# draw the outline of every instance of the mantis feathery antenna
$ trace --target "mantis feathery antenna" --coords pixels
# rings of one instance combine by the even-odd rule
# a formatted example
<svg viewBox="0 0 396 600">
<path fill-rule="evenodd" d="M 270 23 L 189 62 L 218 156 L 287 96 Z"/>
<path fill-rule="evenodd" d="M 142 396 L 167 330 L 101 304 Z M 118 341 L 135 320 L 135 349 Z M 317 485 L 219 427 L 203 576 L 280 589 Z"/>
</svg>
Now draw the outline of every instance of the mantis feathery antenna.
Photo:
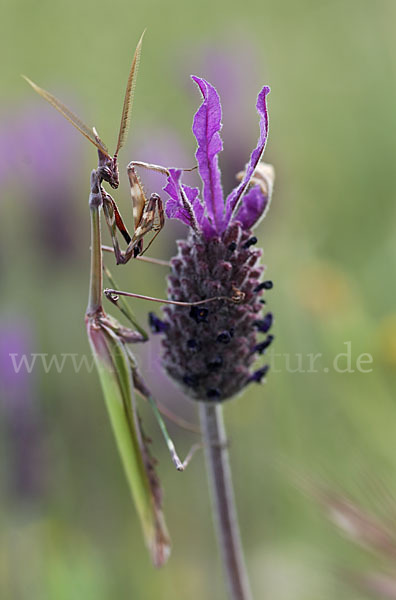
<svg viewBox="0 0 396 600">
<path fill-rule="evenodd" d="M 31 86 L 34 90 L 57 110 L 79 131 L 109 159 L 116 163 L 116 158 L 125 141 L 128 132 L 130 121 L 134 89 L 135 89 L 137 76 L 141 53 L 144 31 L 140 38 L 135 51 L 127 82 L 119 131 L 117 145 L 113 160 L 107 148 L 107 147 L 99 137 L 95 129 L 89 127 L 76 115 L 57 98 L 52 94 L 39 86 L 25 75 L 21 75 Z"/>
<path fill-rule="evenodd" d="M 135 51 L 130 71 L 127 82 L 126 90 L 125 94 L 118 138 L 117 145 L 114 155 L 114 158 L 116 158 L 120 149 L 122 148 L 127 135 L 130 123 L 132 105 L 133 101 L 134 91 L 136 84 L 137 74 L 140 61 L 142 42 L 146 30 L 144 30 L 140 38 Z"/>
<path fill-rule="evenodd" d="M 93 144 L 107 157 L 111 158 L 108 150 L 106 146 L 95 133 L 93 129 L 90 128 L 58 99 L 52 94 L 40 87 L 26 76 L 22 74 L 22 76 L 31 86 L 37 93 L 47 101 L 71 123 Z"/>
</svg>

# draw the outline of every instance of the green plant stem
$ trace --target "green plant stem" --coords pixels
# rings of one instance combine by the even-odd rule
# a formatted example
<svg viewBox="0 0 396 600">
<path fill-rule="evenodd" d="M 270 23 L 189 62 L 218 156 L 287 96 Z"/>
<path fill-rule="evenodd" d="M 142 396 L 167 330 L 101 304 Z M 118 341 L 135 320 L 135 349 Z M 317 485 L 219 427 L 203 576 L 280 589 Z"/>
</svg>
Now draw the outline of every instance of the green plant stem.
<svg viewBox="0 0 396 600">
<path fill-rule="evenodd" d="M 249 582 L 244 561 L 234 496 L 226 435 L 221 404 L 199 403 L 201 426 L 205 450 L 206 463 L 213 508 L 214 520 L 229 592 L 229 599 L 234 600 L 252 600 Z"/>
</svg>

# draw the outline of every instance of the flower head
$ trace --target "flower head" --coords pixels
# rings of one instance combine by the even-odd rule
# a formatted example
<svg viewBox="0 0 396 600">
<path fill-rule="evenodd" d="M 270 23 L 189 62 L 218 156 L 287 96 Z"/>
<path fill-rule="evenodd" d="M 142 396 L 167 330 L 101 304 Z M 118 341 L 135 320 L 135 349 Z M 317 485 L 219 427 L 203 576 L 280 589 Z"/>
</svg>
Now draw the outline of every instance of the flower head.
<svg viewBox="0 0 396 600">
<path fill-rule="evenodd" d="M 272 190 L 274 174 L 272 167 L 261 162 L 268 135 L 268 118 L 266 98 L 270 90 L 266 85 L 259 93 L 256 106 L 260 117 L 260 136 L 244 171 L 237 175 L 239 183 L 224 200 L 218 156 L 223 147 L 220 135 L 222 114 L 220 100 L 215 88 L 203 79 L 192 77 L 203 95 L 203 102 L 194 116 L 193 131 L 197 141 L 196 159 L 203 184 L 202 192 L 181 182 L 182 170 L 170 169 L 165 190 L 169 197 L 166 207 L 167 217 L 179 219 L 191 228 L 187 240 L 178 242 L 179 254 L 172 259 L 169 280 L 169 295 L 172 300 L 195 303 L 217 297 L 214 301 L 189 308 L 175 305 L 163 309 L 168 319 L 163 327 L 165 352 L 163 359 L 166 370 L 194 398 L 205 401 L 222 401 L 238 393 L 251 381 L 261 382 L 269 368 L 265 365 L 253 372 L 251 368 L 258 354 L 264 354 L 274 338 L 270 334 L 260 341 L 257 336 L 268 332 L 273 322 L 272 314 L 260 315 L 265 302 L 262 298 L 263 293 L 272 287 L 272 282 L 259 282 L 265 267 L 259 264 L 262 251 L 254 247 L 258 240 L 250 231 L 261 219 L 268 209 Z"/>
</svg>

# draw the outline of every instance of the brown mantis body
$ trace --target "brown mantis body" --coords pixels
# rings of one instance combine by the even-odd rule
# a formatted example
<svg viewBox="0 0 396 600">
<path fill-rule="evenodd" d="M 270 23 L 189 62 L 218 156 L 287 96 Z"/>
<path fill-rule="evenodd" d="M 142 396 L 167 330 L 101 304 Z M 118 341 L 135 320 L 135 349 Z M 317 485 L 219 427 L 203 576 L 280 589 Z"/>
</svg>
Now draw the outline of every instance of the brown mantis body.
<svg viewBox="0 0 396 600">
<path fill-rule="evenodd" d="M 161 171 L 167 173 L 166 169 L 144 163 L 129 162 L 127 168 L 133 212 L 134 230 L 132 235 L 128 232 L 117 206 L 112 196 L 103 189 L 102 183 L 106 182 L 114 189 L 118 189 L 119 183 L 118 154 L 125 141 L 129 126 L 133 94 L 141 51 L 143 35 L 142 34 L 136 49 L 129 74 L 122 112 L 117 144 L 113 158 L 109 153 L 108 149 L 99 136 L 95 128 L 89 128 L 71 111 L 64 104 L 51 94 L 38 86 L 25 76 L 25 78 L 35 91 L 45 99 L 79 130 L 98 149 L 99 161 L 96 172 L 103 202 L 103 210 L 110 233 L 117 264 L 125 264 L 133 257 L 141 256 L 150 246 L 164 225 L 164 212 L 162 202 L 158 194 L 154 193 L 147 199 L 141 183 L 134 166 L 139 166 Z M 121 251 L 116 232 L 120 232 L 127 244 L 126 251 Z M 144 238 L 150 231 L 154 234 L 148 245 L 144 248 Z"/>
</svg>

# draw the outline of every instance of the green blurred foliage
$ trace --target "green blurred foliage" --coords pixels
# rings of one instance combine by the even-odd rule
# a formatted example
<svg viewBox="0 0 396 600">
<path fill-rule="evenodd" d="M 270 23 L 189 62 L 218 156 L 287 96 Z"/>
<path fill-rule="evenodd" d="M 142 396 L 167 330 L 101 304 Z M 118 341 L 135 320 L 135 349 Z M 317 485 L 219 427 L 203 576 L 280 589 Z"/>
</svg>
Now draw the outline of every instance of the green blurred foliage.
<svg viewBox="0 0 396 600">
<path fill-rule="evenodd" d="M 319 508 L 296 488 L 290 471 L 319 477 L 377 510 L 381 500 L 374 501 L 370 492 L 373 472 L 393 491 L 396 462 L 394 447 L 396 350 L 394 161 L 395 151 L 395 3 L 391 0 L 301 1 L 193 2 L 96 2 L 4 0 L 0 48 L 3 59 L 0 105 L 3 166 L 8 175 L 2 184 L 0 230 L 1 324 L 16 323 L 29 329 L 31 353 L 88 353 L 83 317 L 87 298 L 89 258 L 89 217 L 87 208 L 89 173 L 96 163 L 95 150 L 72 130 L 69 153 L 62 164 L 68 187 L 52 185 L 50 199 L 40 197 L 47 184 L 46 176 L 28 177 L 6 161 L 17 140 L 12 127 L 32 111 L 42 119 L 62 120 L 18 76 L 22 72 L 66 101 L 89 125 L 94 124 L 111 149 L 115 142 L 125 80 L 133 50 L 143 29 L 147 26 L 128 147 L 121 156 L 123 169 L 129 159 L 151 158 L 138 153 L 147 131 L 155 155 L 156 132 L 171 131 L 185 153 L 182 166 L 192 165 L 194 146 L 190 124 L 199 99 L 186 75 L 199 67 L 201 54 L 222 48 L 231 61 L 248 46 L 254 47 L 255 87 L 237 88 L 247 75 L 235 66 L 235 90 L 247 98 L 235 120 L 246 123 L 244 147 L 252 149 L 257 135 L 253 101 L 262 84 L 270 83 L 270 136 L 265 159 L 275 165 L 277 178 L 271 211 L 259 231 L 269 275 L 276 284 L 267 301 L 276 318 L 274 353 L 290 355 L 289 370 L 282 356 L 263 387 L 253 387 L 226 407 L 235 483 L 247 561 L 256 598 L 307 600 L 321 598 L 359 599 L 367 597 L 343 582 L 337 569 L 375 569 L 379 560 L 344 541 L 324 519 Z M 74 372 L 70 362 L 61 374 L 36 367 L 23 384 L 22 409 L 16 414 L 5 396 L 0 404 L 0 480 L 2 495 L 0 514 L 0 597 L 14 600 L 141 598 L 221 600 L 225 598 L 213 532 L 201 455 L 183 475 L 174 471 L 149 410 L 142 408 L 165 490 L 165 509 L 174 547 L 169 564 L 159 572 L 152 570 L 113 441 L 96 373 Z M 166 294 L 165 277 L 160 267 L 131 263 L 116 273 L 121 288 L 162 297 Z M 195 408 L 160 377 L 153 350 L 140 356 L 160 400 L 194 421 Z M 373 356 L 372 372 L 338 373 L 331 367 L 335 356 L 344 351 L 349 341 L 354 362 L 362 352 Z M 174 237 L 184 233 L 169 223 L 152 248 L 152 254 L 167 259 L 174 250 Z M 39 472 L 38 483 L 26 492 L 16 478 L 23 466 Z M 294 372 L 300 352 L 307 370 L 307 354 L 321 353 L 318 372 Z M 170 425 L 178 447 L 186 450 L 197 437 Z M 125 175 L 117 197 L 125 215 L 129 209 Z M 151 307 L 137 300 L 134 307 L 143 323 Z M 25 445 L 24 417 L 34 434 Z M 50 139 L 50 155 L 63 139 Z M 223 167 L 231 149 L 225 145 Z"/>
</svg>

